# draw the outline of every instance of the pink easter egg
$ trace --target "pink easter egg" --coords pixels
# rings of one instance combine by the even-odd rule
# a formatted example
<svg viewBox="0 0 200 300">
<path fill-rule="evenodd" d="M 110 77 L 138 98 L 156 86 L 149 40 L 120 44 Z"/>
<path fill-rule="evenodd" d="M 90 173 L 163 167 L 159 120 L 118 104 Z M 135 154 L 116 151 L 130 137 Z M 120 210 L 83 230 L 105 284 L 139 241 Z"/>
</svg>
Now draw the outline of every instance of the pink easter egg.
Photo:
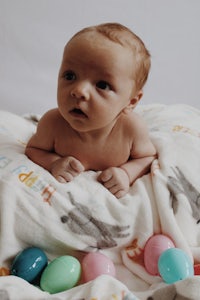
<svg viewBox="0 0 200 300">
<path fill-rule="evenodd" d="M 111 259 L 101 253 L 89 253 L 83 258 L 82 263 L 82 270 L 83 280 L 86 282 L 93 280 L 99 276 L 105 274 L 115 277 L 116 274 L 115 267 Z"/>
<path fill-rule="evenodd" d="M 144 264 L 147 271 L 152 275 L 159 275 L 158 265 L 158 261 L 161 254 L 166 250 L 170 248 L 174 248 L 175 246 L 172 240 L 168 237 L 162 234 L 159 234 L 152 236 L 147 242 L 144 249 Z"/>
</svg>

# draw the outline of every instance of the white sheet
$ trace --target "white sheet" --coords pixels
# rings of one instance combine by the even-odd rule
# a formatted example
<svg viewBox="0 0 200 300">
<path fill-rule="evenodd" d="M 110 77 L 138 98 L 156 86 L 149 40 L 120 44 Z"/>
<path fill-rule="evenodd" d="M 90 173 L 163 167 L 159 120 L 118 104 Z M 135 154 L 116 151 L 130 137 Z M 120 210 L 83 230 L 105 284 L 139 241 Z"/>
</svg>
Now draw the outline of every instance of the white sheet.
<svg viewBox="0 0 200 300">
<path fill-rule="evenodd" d="M 18 252 L 30 246 L 37 246 L 44 250 L 50 260 L 61 255 L 71 254 L 81 260 L 83 253 L 90 251 L 99 251 L 110 257 L 116 265 L 117 271 L 117 279 L 104 275 L 89 283 L 80 285 L 72 289 L 59 294 L 51 295 L 40 290 L 22 279 L 12 276 L 1 276 L 0 281 L 0 291 L 1 299 L 23 300 L 28 299 L 88 299 L 92 300 L 115 299 L 131 300 L 136 299 L 174 299 L 175 295 L 179 294 L 180 299 L 199 299 L 199 285 L 200 278 L 196 276 L 172 285 L 165 285 L 159 276 L 152 276 L 145 270 L 143 260 L 143 252 L 146 241 L 154 234 L 161 233 L 169 235 L 176 245 L 187 252 L 195 264 L 200 262 L 200 211 L 199 207 L 200 191 L 199 185 L 200 163 L 200 113 L 197 109 L 183 105 L 150 105 L 137 107 L 137 111 L 144 117 L 150 130 L 151 136 L 160 157 L 152 163 L 151 173 L 142 177 L 135 182 L 126 196 L 118 200 L 96 181 L 97 173 L 91 171 L 85 172 L 77 177 L 74 181 L 66 184 L 60 184 L 46 171 L 28 159 L 24 154 L 25 144 L 35 130 L 35 124 L 29 120 L 6 112 L 0 111 L 0 214 L 1 218 L 0 253 L 0 274 L 5 275 L 9 272 L 10 264 Z M 180 298 L 182 294 L 187 298 Z"/>
</svg>

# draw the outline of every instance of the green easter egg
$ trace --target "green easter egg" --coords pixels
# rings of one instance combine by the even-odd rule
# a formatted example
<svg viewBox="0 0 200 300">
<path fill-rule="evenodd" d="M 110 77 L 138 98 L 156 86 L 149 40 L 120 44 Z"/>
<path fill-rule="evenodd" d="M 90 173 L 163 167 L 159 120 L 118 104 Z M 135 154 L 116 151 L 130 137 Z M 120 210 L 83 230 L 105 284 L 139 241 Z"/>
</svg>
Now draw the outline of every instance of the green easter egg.
<svg viewBox="0 0 200 300">
<path fill-rule="evenodd" d="M 81 272 L 81 266 L 79 262 L 75 257 L 69 256 L 62 256 L 55 259 L 51 262 L 49 264 L 45 269 L 41 276 L 40 285 L 41 289 L 50 293 L 51 294 L 62 292 L 62 291 L 70 289 L 76 285 L 80 278 Z"/>
</svg>

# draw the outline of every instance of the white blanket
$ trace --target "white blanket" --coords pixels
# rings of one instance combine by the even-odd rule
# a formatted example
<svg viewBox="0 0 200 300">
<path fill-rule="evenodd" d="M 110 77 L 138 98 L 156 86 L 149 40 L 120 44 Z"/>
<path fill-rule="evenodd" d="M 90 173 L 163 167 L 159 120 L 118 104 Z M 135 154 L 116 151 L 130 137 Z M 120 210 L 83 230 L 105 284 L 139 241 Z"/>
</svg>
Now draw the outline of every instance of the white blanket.
<svg viewBox="0 0 200 300">
<path fill-rule="evenodd" d="M 77 177 L 71 182 L 66 184 L 60 184 L 45 170 L 32 162 L 24 154 L 25 144 L 35 130 L 36 124 L 31 120 L 6 112 L 0 111 L 0 236 L 0 275 L 5 275 L 0 278 L 0 300 L 38 300 L 43 299 L 64 300 L 103 300 L 107 299 L 126 300 L 139 299 L 143 300 L 200 299 L 200 276 L 195 276 L 171 285 L 165 284 L 159 276 L 151 276 L 144 267 L 144 247 L 149 237 L 157 233 L 168 234 L 177 246 L 187 252 L 195 264 L 200 263 L 200 124 L 200 110 L 184 105 L 156 105 L 139 106 L 136 111 L 143 116 L 149 128 L 152 140 L 158 152 L 158 158 L 153 162 L 150 174 L 144 176 L 135 182 L 126 196 L 118 200 L 96 180 L 97 173 L 91 171 L 85 172 Z M 113 278 L 107 275 L 102 275 L 95 280 L 58 294 L 50 295 L 20 278 L 8 275 L 12 260 L 18 252 L 30 246 L 36 246 L 41 248 L 47 255 L 50 261 L 56 257 L 68 254 L 76 256 L 80 261 L 86 251 L 99 251 L 112 259 L 115 264 L 117 272 L 117 277 Z"/>
</svg>

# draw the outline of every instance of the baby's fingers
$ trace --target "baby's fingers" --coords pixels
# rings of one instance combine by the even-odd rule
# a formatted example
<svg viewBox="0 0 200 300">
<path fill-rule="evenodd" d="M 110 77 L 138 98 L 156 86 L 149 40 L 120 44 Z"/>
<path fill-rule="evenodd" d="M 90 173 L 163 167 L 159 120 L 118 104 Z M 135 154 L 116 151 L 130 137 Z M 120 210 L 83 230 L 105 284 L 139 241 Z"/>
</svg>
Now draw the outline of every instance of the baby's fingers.
<svg viewBox="0 0 200 300">
<path fill-rule="evenodd" d="M 108 182 L 109 181 L 110 181 L 113 176 L 113 175 L 110 169 L 107 169 L 103 171 L 102 170 L 101 174 L 100 174 L 98 179 L 104 183 Z"/>
<path fill-rule="evenodd" d="M 75 174 L 78 174 L 84 171 L 84 167 L 80 161 L 74 158 L 70 158 L 69 164 L 73 172 L 74 170 Z"/>
<path fill-rule="evenodd" d="M 78 176 L 80 173 L 84 171 L 84 167 L 81 163 L 81 162 L 77 160 L 77 159 L 71 156 L 69 157 L 67 157 L 59 159 L 52 164 L 51 174 L 61 183 L 72 181 L 74 177 Z"/>
<path fill-rule="evenodd" d="M 55 177 L 57 180 L 58 181 L 61 183 L 64 183 L 69 182 L 73 180 L 73 176 L 69 173 L 63 172 L 64 173 L 56 176 Z"/>
</svg>

